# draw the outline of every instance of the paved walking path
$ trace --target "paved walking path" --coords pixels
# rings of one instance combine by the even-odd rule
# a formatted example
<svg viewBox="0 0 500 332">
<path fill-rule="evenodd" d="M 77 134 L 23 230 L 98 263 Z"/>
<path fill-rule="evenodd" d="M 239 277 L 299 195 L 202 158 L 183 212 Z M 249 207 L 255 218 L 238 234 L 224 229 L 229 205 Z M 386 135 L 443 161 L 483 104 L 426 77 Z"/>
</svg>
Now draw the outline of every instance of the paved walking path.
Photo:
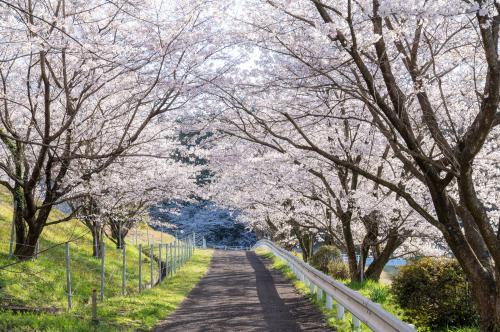
<svg viewBox="0 0 500 332">
<path fill-rule="evenodd" d="M 322 314 L 305 298 L 297 293 L 293 285 L 276 271 L 268 270 L 263 262 L 270 262 L 259 257 L 254 252 L 234 251 L 215 251 L 208 273 L 192 291 L 187 298 L 176 311 L 153 331 L 160 332 L 232 331 L 236 332 L 265 331 L 279 332 L 312 331 L 317 332 L 332 331 L 326 327 Z"/>
</svg>

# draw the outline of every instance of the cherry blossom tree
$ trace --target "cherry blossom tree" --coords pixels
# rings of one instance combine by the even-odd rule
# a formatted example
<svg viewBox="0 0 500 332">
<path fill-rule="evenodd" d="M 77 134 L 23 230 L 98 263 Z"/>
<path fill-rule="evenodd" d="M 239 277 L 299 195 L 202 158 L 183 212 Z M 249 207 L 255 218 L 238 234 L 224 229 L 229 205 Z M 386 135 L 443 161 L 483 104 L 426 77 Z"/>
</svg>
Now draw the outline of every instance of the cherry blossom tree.
<svg viewBox="0 0 500 332">
<path fill-rule="evenodd" d="M 75 189 L 114 163 L 130 149 L 149 141 L 170 124 L 166 114 L 183 111 L 190 100 L 197 97 L 203 85 L 215 72 L 203 65 L 216 54 L 220 46 L 211 37 L 217 29 L 206 14 L 204 1 L 187 1 L 180 3 L 165 1 L 101 1 L 46 0 L 42 1 L 0 1 L 0 13 L 3 23 L 0 34 L 3 47 L 0 53 L 0 99 L 1 183 L 12 193 L 15 206 L 16 247 L 14 253 L 20 259 L 30 258 L 40 234 L 45 226 L 68 220 L 72 215 L 60 220 L 48 221 L 49 213 L 55 205 L 76 197 Z M 88 166 L 83 172 L 74 164 L 86 161 Z"/>
<path fill-rule="evenodd" d="M 498 111 L 500 79 L 498 45 L 500 6 L 496 1 L 416 1 L 412 2 L 371 0 L 357 1 L 310 0 L 296 1 L 267 0 L 263 1 L 250 1 L 238 27 L 245 35 L 249 44 L 259 48 L 259 59 L 229 80 L 238 82 L 238 75 L 245 78 L 240 89 L 233 84 L 221 87 L 224 103 L 237 112 L 232 121 L 240 133 L 239 137 L 274 149 L 297 150 L 328 161 L 349 174 L 350 178 L 361 177 L 372 182 L 377 189 L 367 191 L 378 195 L 388 195 L 412 208 L 416 214 L 440 232 L 467 275 L 481 319 L 481 329 L 486 332 L 498 330 L 500 323 L 499 265 L 500 261 L 498 201 L 498 146 L 500 115 Z M 346 136 L 338 126 L 328 124 L 333 119 L 347 121 L 349 129 L 365 123 L 369 128 L 361 132 L 365 145 L 349 146 L 340 142 Z M 325 94 L 323 107 L 301 96 L 312 93 Z"/>
<path fill-rule="evenodd" d="M 167 139 L 141 147 L 138 153 L 119 158 L 119 162 L 113 164 L 105 170 L 94 176 L 83 186 L 78 198 L 71 201 L 70 205 L 77 216 L 91 231 L 93 238 L 93 256 L 100 257 L 99 246 L 105 236 L 115 243 L 117 248 L 121 248 L 129 231 L 141 221 L 147 218 L 150 207 L 166 198 L 184 200 L 188 200 L 194 195 L 197 188 L 195 179 L 201 170 L 198 166 L 180 163 L 168 157 L 174 150 L 178 153 L 181 147 L 175 144 L 168 144 Z M 149 149 L 151 154 L 144 154 Z"/>
</svg>

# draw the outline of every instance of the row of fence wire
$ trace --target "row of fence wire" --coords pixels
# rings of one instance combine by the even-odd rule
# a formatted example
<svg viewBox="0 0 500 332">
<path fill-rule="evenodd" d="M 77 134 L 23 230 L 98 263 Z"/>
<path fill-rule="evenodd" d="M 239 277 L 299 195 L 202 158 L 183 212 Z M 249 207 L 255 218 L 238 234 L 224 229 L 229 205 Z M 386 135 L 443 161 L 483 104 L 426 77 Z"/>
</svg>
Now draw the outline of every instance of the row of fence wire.
<svg viewBox="0 0 500 332">
<path fill-rule="evenodd" d="M 196 237 L 194 233 L 180 238 L 160 235 L 158 239 L 148 235 L 146 241 L 139 230 L 133 236 L 129 236 L 124 244 L 120 246 L 100 243 L 98 252 L 87 233 L 71 236 L 66 242 L 57 243 L 42 239 L 33 247 L 34 253 L 29 260 L 23 260 L 11 254 L 16 245 L 14 241 L 0 242 L 0 297 L 2 301 L 0 310 L 57 312 L 72 309 L 76 307 L 92 305 L 93 320 L 95 318 L 97 302 L 109 297 L 122 296 L 141 292 L 145 289 L 155 287 L 173 277 L 192 256 L 196 247 Z"/>
</svg>

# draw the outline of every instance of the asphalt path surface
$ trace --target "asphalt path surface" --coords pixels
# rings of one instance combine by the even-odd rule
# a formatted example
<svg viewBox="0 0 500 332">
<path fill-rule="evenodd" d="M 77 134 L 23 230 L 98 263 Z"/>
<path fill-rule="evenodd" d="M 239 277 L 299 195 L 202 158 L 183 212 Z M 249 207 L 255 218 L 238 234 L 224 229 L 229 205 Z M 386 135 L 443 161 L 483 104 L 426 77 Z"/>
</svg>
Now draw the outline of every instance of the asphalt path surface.
<svg viewBox="0 0 500 332">
<path fill-rule="evenodd" d="M 299 294 L 291 283 L 282 276 L 280 272 L 266 268 L 270 261 L 259 257 L 252 251 L 226 251 L 216 250 L 214 254 L 208 272 L 176 311 L 155 328 L 155 332 L 164 332 L 232 331 L 239 332 L 261 331 L 284 332 L 307 331 L 321 332 L 333 330 L 326 327 L 325 320 L 323 316 L 308 299 Z"/>
</svg>

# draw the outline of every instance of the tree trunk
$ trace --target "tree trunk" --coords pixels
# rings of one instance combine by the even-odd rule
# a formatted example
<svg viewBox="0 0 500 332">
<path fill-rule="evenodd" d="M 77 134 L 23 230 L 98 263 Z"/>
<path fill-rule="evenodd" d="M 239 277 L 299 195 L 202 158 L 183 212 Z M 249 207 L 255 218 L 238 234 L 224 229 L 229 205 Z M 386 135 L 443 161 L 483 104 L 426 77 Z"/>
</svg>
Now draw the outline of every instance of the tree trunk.
<svg viewBox="0 0 500 332">
<path fill-rule="evenodd" d="M 93 257 L 96 258 L 101 258 L 101 253 L 102 255 L 101 248 L 101 244 L 103 240 L 103 229 L 104 228 L 95 226 L 92 230 L 92 239 Z"/>
<path fill-rule="evenodd" d="M 308 233 L 304 234 L 299 234 L 296 231 L 296 235 L 298 239 L 299 243 L 299 245 L 302 251 L 302 255 L 304 262 L 308 262 L 311 257 L 313 253 L 313 242 L 312 235 Z"/>
<path fill-rule="evenodd" d="M 356 250 L 352 233 L 351 226 L 351 220 L 352 212 L 347 212 L 342 214 L 341 219 L 342 224 L 342 228 L 345 244 L 348 260 L 348 264 L 350 277 L 351 281 L 360 281 L 360 276 L 358 268 L 357 260 L 356 255 Z"/>
<path fill-rule="evenodd" d="M 42 231 L 45 225 L 52 207 L 49 203 L 42 208 L 38 209 L 38 213 L 34 213 L 35 209 L 29 209 L 29 206 L 36 206 L 30 196 L 26 195 L 22 196 L 18 194 L 14 195 L 15 209 L 15 217 L 16 243 L 14 253 L 15 257 L 21 260 L 28 260 L 34 257 L 36 253 L 36 246 Z M 31 204 L 23 203 L 27 202 Z"/>
<path fill-rule="evenodd" d="M 444 189 L 430 183 L 429 187 L 436 213 L 440 222 L 444 227 L 439 228 L 450 248 L 462 267 L 472 291 L 473 299 L 480 318 L 480 328 L 482 332 L 496 332 L 500 331 L 500 295 L 498 281 L 498 267 L 494 267 L 496 272 L 491 271 L 480 263 L 479 253 L 474 253 L 474 248 L 467 240 L 466 236 L 462 231 L 462 227 L 457 218 L 457 212 L 453 203 Z"/>
<path fill-rule="evenodd" d="M 16 232 L 16 243 L 14 252 L 14 256 L 20 260 L 28 260 L 34 257 L 36 249 L 36 245 L 39 239 L 41 231 L 38 227 L 28 227 L 27 232 L 25 236 L 22 240 L 18 238 Z M 19 222 L 24 223 L 21 217 Z"/>
<path fill-rule="evenodd" d="M 379 280 L 383 269 L 390 259 L 395 250 L 401 245 L 403 241 L 399 236 L 396 230 L 391 230 L 391 233 L 385 247 L 380 254 L 375 257 L 373 261 L 366 270 L 365 274 L 365 278 L 377 281 Z"/>
</svg>

